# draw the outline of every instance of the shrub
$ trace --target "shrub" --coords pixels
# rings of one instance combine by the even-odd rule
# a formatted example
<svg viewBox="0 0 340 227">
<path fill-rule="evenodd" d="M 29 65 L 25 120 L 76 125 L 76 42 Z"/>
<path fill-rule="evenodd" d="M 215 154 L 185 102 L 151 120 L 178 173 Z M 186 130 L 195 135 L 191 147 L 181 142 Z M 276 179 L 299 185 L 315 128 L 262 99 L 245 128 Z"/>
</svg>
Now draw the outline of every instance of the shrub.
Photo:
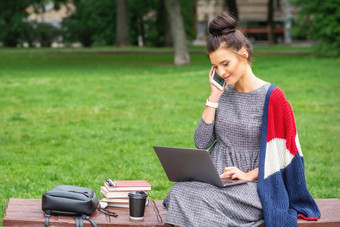
<svg viewBox="0 0 340 227">
<path fill-rule="evenodd" d="M 316 55 L 324 57 L 340 57 L 340 6 L 338 0 L 330 0 L 326 1 L 322 0 L 295 0 L 294 3 L 300 8 L 299 14 L 297 20 L 298 28 L 298 32 L 302 32 L 307 34 L 311 39 L 315 39 L 317 43 L 315 50 Z"/>
</svg>

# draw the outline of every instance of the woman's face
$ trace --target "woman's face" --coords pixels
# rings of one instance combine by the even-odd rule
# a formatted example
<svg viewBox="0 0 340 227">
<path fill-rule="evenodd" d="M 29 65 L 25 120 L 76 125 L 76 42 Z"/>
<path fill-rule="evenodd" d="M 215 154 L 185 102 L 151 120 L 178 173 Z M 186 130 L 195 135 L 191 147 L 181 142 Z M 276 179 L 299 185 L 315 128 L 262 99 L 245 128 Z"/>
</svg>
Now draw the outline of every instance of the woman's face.
<svg viewBox="0 0 340 227">
<path fill-rule="evenodd" d="M 220 48 L 213 52 L 209 54 L 209 57 L 212 65 L 216 70 L 217 73 L 225 80 L 228 85 L 235 85 L 245 73 L 246 71 L 246 64 L 248 64 L 247 59 L 228 49 L 223 47 L 220 47 Z"/>
</svg>

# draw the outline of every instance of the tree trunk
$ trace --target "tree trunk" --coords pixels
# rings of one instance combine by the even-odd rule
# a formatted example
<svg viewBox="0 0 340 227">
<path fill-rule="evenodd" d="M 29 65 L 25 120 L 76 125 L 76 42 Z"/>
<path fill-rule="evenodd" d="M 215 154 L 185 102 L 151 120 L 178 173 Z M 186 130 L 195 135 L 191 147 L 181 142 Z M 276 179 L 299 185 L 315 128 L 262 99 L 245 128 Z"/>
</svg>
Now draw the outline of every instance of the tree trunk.
<svg viewBox="0 0 340 227">
<path fill-rule="evenodd" d="M 161 21 L 162 21 L 165 28 L 164 31 L 164 46 L 169 47 L 173 46 L 172 31 L 171 33 L 170 19 L 168 14 L 167 16 L 167 12 L 165 7 L 165 3 L 162 1 L 160 9 L 161 13 Z"/>
<path fill-rule="evenodd" d="M 117 0 L 117 33 L 116 46 L 120 47 L 125 46 L 130 46 L 129 34 L 128 17 L 127 0 Z"/>
<path fill-rule="evenodd" d="M 236 0 L 225 0 L 225 5 L 228 9 L 229 13 L 232 14 L 238 21 L 238 9 Z"/>
<path fill-rule="evenodd" d="M 143 20 L 142 16 L 138 15 L 137 17 L 138 31 L 138 46 L 144 46 L 145 35 L 144 28 Z"/>
<path fill-rule="evenodd" d="M 273 0 L 268 0 L 268 4 L 267 9 L 268 9 L 267 16 L 267 24 L 268 34 L 268 43 L 269 45 L 273 45 L 275 43 L 274 38 L 275 25 L 274 18 L 274 8 L 273 4 L 274 4 Z"/>
<path fill-rule="evenodd" d="M 291 45 L 290 44 L 292 43 L 291 32 L 292 23 L 291 18 L 292 20 L 291 13 L 291 12 L 289 0 L 286 0 L 285 3 L 285 23 L 284 38 L 285 44 Z"/>
<path fill-rule="evenodd" d="M 174 48 L 174 64 L 177 65 L 183 65 L 190 64 L 190 58 L 187 46 L 187 42 L 186 37 L 181 10 L 178 0 L 165 0 L 165 7 L 169 18 Z"/>
</svg>

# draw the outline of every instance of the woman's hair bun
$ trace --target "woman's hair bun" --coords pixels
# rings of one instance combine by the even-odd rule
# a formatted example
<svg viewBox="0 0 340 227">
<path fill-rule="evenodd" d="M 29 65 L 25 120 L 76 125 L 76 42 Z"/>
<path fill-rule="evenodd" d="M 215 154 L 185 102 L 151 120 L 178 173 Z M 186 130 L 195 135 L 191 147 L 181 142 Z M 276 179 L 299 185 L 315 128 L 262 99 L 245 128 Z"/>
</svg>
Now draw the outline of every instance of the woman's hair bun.
<svg viewBox="0 0 340 227">
<path fill-rule="evenodd" d="M 237 26 L 237 20 L 231 15 L 227 13 L 223 13 L 223 14 L 216 17 L 209 21 L 208 26 L 209 33 L 214 36 L 217 36 L 226 35 L 230 33 L 234 32 Z"/>
<path fill-rule="evenodd" d="M 208 22 L 208 28 L 209 32 L 212 36 L 209 39 L 207 43 L 207 53 L 209 54 L 213 52 L 222 47 L 228 49 L 238 52 L 241 48 L 245 48 L 248 53 L 248 62 L 250 62 L 252 56 L 253 50 L 252 46 L 250 42 L 240 30 L 236 30 L 238 23 L 234 16 L 227 13 L 223 13 L 222 15 L 217 16 L 213 19 Z"/>
</svg>

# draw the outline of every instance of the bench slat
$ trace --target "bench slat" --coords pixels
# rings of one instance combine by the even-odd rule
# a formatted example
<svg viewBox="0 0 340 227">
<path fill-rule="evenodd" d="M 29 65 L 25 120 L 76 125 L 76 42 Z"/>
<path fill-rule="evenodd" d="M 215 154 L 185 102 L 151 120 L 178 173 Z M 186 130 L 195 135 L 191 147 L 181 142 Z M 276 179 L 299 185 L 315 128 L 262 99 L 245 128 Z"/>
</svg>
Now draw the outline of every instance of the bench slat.
<svg viewBox="0 0 340 227">
<path fill-rule="evenodd" d="M 41 199 L 17 199 L 11 198 L 8 202 L 3 221 L 3 226 L 42 226 L 45 220 L 44 213 L 41 209 Z M 109 217 L 96 211 L 90 217 L 95 220 L 98 226 L 162 226 L 165 224 L 157 220 L 157 217 L 152 205 L 152 203 L 146 207 L 145 211 L 144 220 L 138 221 L 133 221 L 129 219 L 129 209 L 125 208 L 110 208 L 108 209 L 115 212 L 118 214 L 118 218 L 113 217 Z M 56 216 L 52 215 L 50 219 L 50 226 L 75 226 L 75 221 L 73 217 L 63 216 Z M 92 226 L 89 222 L 85 220 L 84 222 L 85 226 Z"/>
<path fill-rule="evenodd" d="M 316 202 L 320 210 L 321 214 L 321 218 L 317 221 L 308 221 L 299 219 L 298 222 L 298 226 L 301 227 L 310 227 L 314 226 L 323 227 L 340 227 L 340 199 L 315 199 Z"/>
<path fill-rule="evenodd" d="M 110 208 L 108 209 L 117 213 L 119 218 L 109 217 L 96 211 L 90 217 L 95 220 L 98 226 L 143 226 L 165 226 L 164 222 L 166 218 L 167 209 L 163 207 L 162 202 L 163 201 L 157 200 L 154 207 L 152 203 L 151 203 L 146 207 L 145 212 L 144 220 L 140 221 L 132 221 L 129 217 L 129 209 L 125 208 Z M 3 226 L 44 226 L 44 214 L 41 208 L 41 199 L 20 199 L 10 198 L 8 201 L 3 221 Z M 307 221 L 300 219 L 298 221 L 298 227 L 328 227 L 333 226 L 340 227 L 340 199 L 315 199 L 321 211 L 321 218 L 317 221 Z M 76 226 L 73 217 L 61 216 L 51 216 L 50 221 L 50 226 Z M 84 221 L 85 226 L 92 226 L 88 221 Z"/>
</svg>

